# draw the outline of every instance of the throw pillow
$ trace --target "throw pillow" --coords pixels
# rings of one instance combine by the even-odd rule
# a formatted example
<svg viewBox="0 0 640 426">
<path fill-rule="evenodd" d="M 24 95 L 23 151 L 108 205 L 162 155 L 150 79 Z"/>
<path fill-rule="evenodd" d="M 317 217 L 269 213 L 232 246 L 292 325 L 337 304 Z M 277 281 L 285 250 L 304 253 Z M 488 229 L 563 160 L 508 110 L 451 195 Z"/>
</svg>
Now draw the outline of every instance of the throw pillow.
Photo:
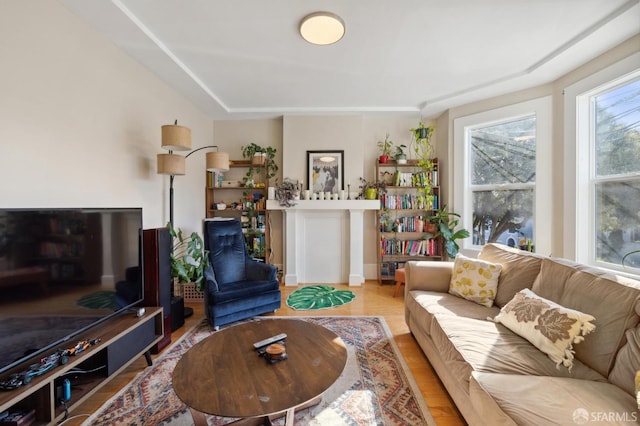
<svg viewBox="0 0 640 426">
<path fill-rule="evenodd" d="M 449 293 L 488 307 L 492 307 L 497 290 L 499 276 L 502 268 L 501 265 L 482 260 L 469 258 L 459 253 L 454 260 L 454 265 L 449 288 Z"/>
<path fill-rule="evenodd" d="M 561 364 L 571 369 L 574 357 L 573 345 L 584 340 L 584 336 L 595 329 L 593 316 L 561 306 L 552 301 L 542 298 L 528 289 L 523 289 L 515 295 L 513 299 L 502 308 L 500 312 L 493 320 L 496 322 L 501 323 L 515 333 L 524 338 L 550 357 L 558 366 Z"/>
<path fill-rule="evenodd" d="M 636 396 L 638 407 L 640 410 L 640 372 L 639 370 L 636 374 L 635 380 Z"/>
</svg>

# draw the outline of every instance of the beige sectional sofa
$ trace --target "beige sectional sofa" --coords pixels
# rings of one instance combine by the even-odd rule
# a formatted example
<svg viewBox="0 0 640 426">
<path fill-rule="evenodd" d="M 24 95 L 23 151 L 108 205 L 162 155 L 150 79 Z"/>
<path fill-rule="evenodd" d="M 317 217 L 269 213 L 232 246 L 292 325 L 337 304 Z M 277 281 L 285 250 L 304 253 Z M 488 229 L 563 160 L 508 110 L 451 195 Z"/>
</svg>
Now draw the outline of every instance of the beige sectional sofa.
<svg viewBox="0 0 640 426">
<path fill-rule="evenodd" d="M 640 282 L 560 259 L 549 258 L 495 244 L 485 245 L 477 258 L 500 265 L 502 269 L 499 274 L 493 305 L 488 307 L 448 292 L 455 262 L 408 262 L 406 267 L 405 318 L 410 329 L 467 422 L 472 425 L 509 425 L 640 424 L 640 411 L 636 399 L 635 376 L 640 367 Z M 529 341 L 492 319 L 509 311 L 515 302 L 514 297 L 526 287 L 539 296 L 571 310 L 593 316 L 594 330 L 585 329 L 584 337 L 577 337 L 567 352 L 569 367 L 553 360 Z"/>
</svg>

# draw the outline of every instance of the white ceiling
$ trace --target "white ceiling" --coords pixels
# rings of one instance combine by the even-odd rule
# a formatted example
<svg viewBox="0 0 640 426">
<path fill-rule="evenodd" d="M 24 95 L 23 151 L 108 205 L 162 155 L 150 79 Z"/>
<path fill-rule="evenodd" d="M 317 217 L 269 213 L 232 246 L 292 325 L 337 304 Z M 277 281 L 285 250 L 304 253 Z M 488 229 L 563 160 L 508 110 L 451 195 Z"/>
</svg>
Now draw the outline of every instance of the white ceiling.
<svg viewBox="0 0 640 426">
<path fill-rule="evenodd" d="M 68 8 L 191 100 L 214 119 L 262 117 L 289 114 L 328 114 L 349 113 L 420 114 L 424 117 L 433 117 L 454 106 L 505 93 L 550 82 L 640 32 L 640 0 L 306 0 L 116 0 L 108 1 L 62 0 Z M 325 10 L 338 14 L 346 22 L 346 34 L 338 44 L 316 47 L 304 41 L 298 33 L 299 22 L 308 13 Z"/>
</svg>

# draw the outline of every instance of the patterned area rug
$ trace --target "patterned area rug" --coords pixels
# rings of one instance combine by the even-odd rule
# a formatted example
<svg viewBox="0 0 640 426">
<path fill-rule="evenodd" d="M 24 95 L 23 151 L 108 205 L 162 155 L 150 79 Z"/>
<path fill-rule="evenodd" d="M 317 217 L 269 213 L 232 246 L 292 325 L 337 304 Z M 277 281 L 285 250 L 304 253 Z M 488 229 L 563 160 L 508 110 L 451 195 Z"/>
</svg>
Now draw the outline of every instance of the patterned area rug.
<svg viewBox="0 0 640 426">
<path fill-rule="evenodd" d="M 327 309 L 343 305 L 349 303 L 355 299 L 355 294 L 348 290 L 338 290 L 334 287 L 325 285 L 308 285 L 296 290 L 288 296 L 286 302 L 287 306 L 295 310 L 312 310 Z"/>
<path fill-rule="evenodd" d="M 326 327 L 341 337 L 346 344 L 348 351 L 348 360 L 343 374 L 323 395 L 322 402 L 316 406 L 295 412 L 295 425 L 436 425 L 382 317 L 296 317 Z M 180 358 L 189 348 L 212 333 L 212 329 L 203 320 L 156 360 L 153 366 L 146 369 L 86 421 L 82 425 L 191 425 L 192 420 L 189 410 L 174 393 L 171 384 L 172 371 Z M 207 416 L 208 425 L 224 425 L 235 419 Z M 284 425 L 284 418 L 273 421 L 274 425 Z M 256 318 L 252 321 L 268 321 L 270 318 Z"/>
</svg>

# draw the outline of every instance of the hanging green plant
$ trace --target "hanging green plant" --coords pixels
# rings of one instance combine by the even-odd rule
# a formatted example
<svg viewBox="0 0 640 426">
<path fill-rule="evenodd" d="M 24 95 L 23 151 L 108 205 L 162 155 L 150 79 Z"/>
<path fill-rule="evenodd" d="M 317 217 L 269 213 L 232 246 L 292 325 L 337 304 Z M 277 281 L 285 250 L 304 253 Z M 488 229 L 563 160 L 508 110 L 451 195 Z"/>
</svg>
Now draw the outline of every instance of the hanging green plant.
<svg viewBox="0 0 640 426">
<path fill-rule="evenodd" d="M 346 290 L 338 290 L 334 287 L 323 285 L 315 285 L 304 287 L 295 291 L 288 296 L 286 303 L 290 308 L 297 310 L 310 310 L 325 309 L 340 306 L 350 302 L 356 297 L 353 292 Z"/>
</svg>

